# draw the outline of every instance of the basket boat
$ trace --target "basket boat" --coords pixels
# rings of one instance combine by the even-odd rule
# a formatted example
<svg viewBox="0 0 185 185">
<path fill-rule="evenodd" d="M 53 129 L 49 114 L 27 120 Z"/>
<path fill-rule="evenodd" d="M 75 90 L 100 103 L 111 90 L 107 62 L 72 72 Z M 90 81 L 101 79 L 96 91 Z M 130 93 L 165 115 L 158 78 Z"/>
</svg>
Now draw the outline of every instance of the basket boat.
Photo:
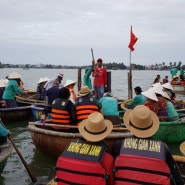
<svg viewBox="0 0 185 185">
<path fill-rule="evenodd" d="M 18 106 L 20 107 L 8 108 L 0 108 L 0 115 L 1 119 L 5 122 L 10 122 L 17 121 L 26 120 L 32 117 L 32 112 L 30 106 Z"/>
<path fill-rule="evenodd" d="M 69 143 L 70 143 L 72 139 L 77 138 L 82 138 L 82 136 L 78 133 L 72 133 L 56 131 L 49 130 L 41 127 L 37 126 L 38 122 L 29 122 L 28 128 L 31 133 L 31 137 L 35 145 L 39 150 L 48 155 L 56 158 L 60 156 L 60 155 L 64 150 Z M 105 141 L 108 145 L 108 152 L 111 152 L 113 144 L 118 140 L 124 139 L 123 138 L 132 136 L 132 134 L 127 130 L 123 128 L 123 130 L 118 132 L 113 132 L 108 135 L 105 139 Z"/>
<path fill-rule="evenodd" d="M 160 125 L 158 130 L 154 136 L 152 137 L 158 139 L 166 143 L 180 143 L 185 140 L 185 121 L 175 121 L 171 122 L 160 122 Z"/>
<path fill-rule="evenodd" d="M 0 176 L 1 174 L 2 173 L 4 169 L 8 158 L 12 151 L 13 147 L 9 142 L 8 143 L 1 145 L 0 146 Z"/>
</svg>

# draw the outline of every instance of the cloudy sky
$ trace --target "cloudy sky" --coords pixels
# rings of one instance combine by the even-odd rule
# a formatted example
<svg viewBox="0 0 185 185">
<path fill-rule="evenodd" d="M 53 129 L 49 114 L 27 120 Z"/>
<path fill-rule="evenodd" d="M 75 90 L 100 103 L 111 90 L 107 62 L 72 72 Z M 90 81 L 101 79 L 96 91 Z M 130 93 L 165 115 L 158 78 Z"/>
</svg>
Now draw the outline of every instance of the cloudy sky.
<svg viewBox="0 0 185 185">
<path fill-rule="evenodd" d="M 170 62 L 177 62 L 181 61 L 185 65 L 185 9 L 185 0 L 0 0 L 0 62 L 14 64 L 36 64 L 41 63 L 45 64 L 66 65 L 89 65 L 92 59 L 91 52 L 91 48 L 93 48 L 95 59 L 101 57 L 105 63 L 114 62 L 121 63 L 122 61 L 125 65 L 129 65 L 129 57 L 130 51 L 128 47 L 130 40 L 130 28 L 132 24 L 134 34 L 139 38 L 135 46 L 135 51 L 131 53 L 132 63 L 147 65 L 165 62 L 167 65 Z"/>
</svg>

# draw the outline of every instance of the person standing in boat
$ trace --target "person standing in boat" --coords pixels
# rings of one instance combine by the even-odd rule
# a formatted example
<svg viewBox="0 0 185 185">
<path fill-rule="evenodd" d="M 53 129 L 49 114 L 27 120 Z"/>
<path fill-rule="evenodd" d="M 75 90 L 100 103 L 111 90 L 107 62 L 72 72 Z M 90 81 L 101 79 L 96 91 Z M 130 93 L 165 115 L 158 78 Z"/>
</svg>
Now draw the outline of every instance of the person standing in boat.
<svg viewBox="0 0 185 185">
<path fill-rule="evenodd" d="M 17 107 L 16 101 L 15 99 L 15 95 L 22 94 L 27 94 L 27 92 L 24 92 L 24 91 L 20 89 L 19 84 L 21 80 L 21 75 L 16 72 L 12 72 L 8 77 L 8 81 L 9 80 L 5 88 L 5 90 L 3 94 L 3 100 L 7 101 L 6 102 L 6 108 L 10 108 Z"/>
<path fill-rule="evenodd" d="M 44 85 L 45 95 L 46 95 L 47 90 L 53 86 L 53 83 L 56 79 L 59 83 L 59 88 L 65 87 L 64 86 L 64 84 L 62 80 L 63 80 L 63 78 L 64 74 L 60 73 L 59 72 L 57 78 L 53 78 L 47 81 L 48 82 Z"/>
<path fill-rule="evenodd" d="M 155 84 L 156 83 L 160 82 L 160 77 L 161 79 L 160 75 L 157 75 L 157 76 L 154 81 L 153 83 Z"/>
<path fill-rule="evenodd" d="M 170 82 L 168 80 L 168 76 L 164 76 L 166 77 L 163 79 L 163 84 Z"/>
<path fill-rule="evenodd" d="M 102 65 L 103 61 L 100 57 L 98 60 L 97 58 L 97 66 L 94 67 L 94 71 L 92 73 L 93 78 L 94 77 L 93 84 L 95 95 L 95 97 L 98 101 L 101 98 L 107 89 L 107 72 L 106 68 Z"/>
<path fill-rule="evenodd" d="M 146 98 L 142 93 L 141 95 L 142 90 L 140 86 L 138 86 L 134 88 L 135 92 L 136 95 L 132 101 L 126 104 L 126 108 L 132 109 L 133 108 L 138 105 L 144 105 L 142 104 L 146 103 Z"/>
<path fill-rule="evenodd" d="M 46 93 L 46 100 L 48 101 L 48 105 L 50 105 L 51 106 L 54 99 L 58 98 L 59 94 L 59 84 L 58 80 L 55 80 L 53 83 L 53 87 L 52 87 L 49 89 L 48 90 Z"/>
<path fill-rule="evenodd" d="M 76 139 L 72 140 L 58 159 L 56 165 L 56 180 L 58 185 L 67 184 L 74 184 L 103 185 L 114 185 L 113 168 L 114 163 L 113 158 L 107 151 L 107 144 L 103 141 L 108 135 L 112 130 L 113 126 L 110 120 L 104 119 L 102 113 L 94 112 L 88 116 L 88 118 L 83 120 L 79 125 L 78 129 L 81 135 L 85 139 Z"/>
<path fill-rule="evenodd" d="M 69 100 L 70 96 L 70 92 L 68 88 L 64 87 L 60 89 L 59 90 L 59 96 L 53 101 L 51 106 L 46 107 L 42 113 L 41 120 L 42 123 L 45 124 L 45 121 L 47 117 L 48 113 L 51 113 L 51 121 L 53 124 L 64 125 L 64 127 L 58 126 L 52 126 L 53 130 L 56 130 L 66 132 L 70 132 L 77 131 L 74 129 L 70 129 L 70 127 L 65 127 L 65 125 L 69 126 L 70 125 L 76 125 L 76 113 L 74 104 Z"/>
<path fill-rule="evenodd" d="M 40 100 L 44 100 L 45 98 L 45 88 L 44 87 L 48 80 L 49 80 L 46 76 L 45 78 L 40 78 L 37 85 L 37 92 L 39 96 L 38 100 L 39 99 Z"/>
<path fill-rule="evenodd" d="M 78 124 L 83 120 L 88 118 L 89 114 L 93 113 L 94 112 L 98 112 L 100 111 L 99 102 L 93 97 L 92 96 L 90 92 L 91 92 L 89 88 L 87 87 L 89 86 L 82 86 L 79 92 L 78 93 L 78 97 L 76 102 L 75 103 L 77 119 L 77 124 Z"/>
<path fill-rule="evenodd" d="M 184 182 L 182 178 L 179 170 L 173 158 L 167 145 L 161 141 L 156 139 L 150 138 L 158 131 L 160 122 L 156 114 L 143 105 L 137 105 L 134 109 L 130 109 L 126 111 L 123 117 L 125 126 L 130 130 L 133 135 L 133 137 L 126 138 L 121 141 L 116 142 L 113 147 L 112 154 L 115 159 L 115 166 L 114 170 L 115 174 L 115 185 L 134 184 L 151 184 L 180 185 L 184 185 Z"/>
<path fill-rule="evenodd" d="M 99 100 L 101 111 L 104 116 L 104 118 L 110 120 L 112 123 L 114 127 L 120 127 L 121 125 L 121 121 L 119 115 L 118 107 L 118 103 L 117 99 L 113 97 L 113 95 L 109 92 L 105 92 L 107 93 L 104 93 L 103 97 Z"/>
<path fill-rule="evenodd" d="M 88 87 L 91 91 L 93 88 L 92 89 L 92 84 L 90 76 L 92 73 L 92 72 L 94 69 L 93 70 L 95 63 L 94 59 L 92 62 L 92 66 L 90 66 L 90 67 L 85 69 L 85 73 L 83 77 L 83 86 L 88 86 Z"/>
</svg>

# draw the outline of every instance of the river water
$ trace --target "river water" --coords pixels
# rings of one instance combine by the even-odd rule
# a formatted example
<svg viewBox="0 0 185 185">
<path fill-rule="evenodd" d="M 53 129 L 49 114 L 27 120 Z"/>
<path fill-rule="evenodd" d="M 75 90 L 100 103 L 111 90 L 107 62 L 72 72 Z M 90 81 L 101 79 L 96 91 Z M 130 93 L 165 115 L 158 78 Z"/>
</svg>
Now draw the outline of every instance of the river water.
<svg viewBox="0 0 185 185">
<path fill-rule="evenodd" d="M 56 163 L 56 159 L 54 159 L 42 153 L 37 149 L 35 147 L 32 141 L 28 128 L 28 124 L 29 120 L 23 120 L 20 122 L 16 122 L 13 119 L 11 124 L 4 123 L 8 129 L 12 132 L 12 137 L 17 147 L 33 173 L 37 177 L 38 181 L 37 185 L 45 185 L 50 179 L 54 177 L 55 173 L 54 168 Z M 55 78 L 59 72 L 64 74 L 64 82 L 68 79 L 74 80 L 78 80 L 78 70 L 76 69 L 38 69 L 31 69 L 27 70 L 19 69 L 8 68 L 4 69 L 0 69 L 0 79 L 4 78 L 12 72 L 16 71 L 22 75 L 22 79 L 24 83 L 24 88 L 31 90 L 36 90 L 37 81 L 42 77 Z M 13 150 L 8 160 L 5 168 L 3 172 L 0 177 L 0 185 L 31 185 L 33 184 L 25 168 L 15 150 Z M 128 74 L 128 70 L 111 70 L 111 86 L 112 92 L 115 97 L 119 97 L 128 98 L 128 80 L 127 78 Z M 133 85 L 132 83 L 133 88 L 137 86 L 141 86 L 144 91 L 148 89 L 151 85 L 157 75 L 157 74 L 161 74 L 161 81 L 167 74 L 171 80 L 170 71 L 136 71 L 132 71 Z M 179 153 L 178 144 L 176 145 L 171 145 L 169 146 L 173 153 Z M 181 94 L 177 97 L 180 99 L 185 99 Z M 84 73 L 84 70 L 81 71 L 82 78 Z"/>
</svg>

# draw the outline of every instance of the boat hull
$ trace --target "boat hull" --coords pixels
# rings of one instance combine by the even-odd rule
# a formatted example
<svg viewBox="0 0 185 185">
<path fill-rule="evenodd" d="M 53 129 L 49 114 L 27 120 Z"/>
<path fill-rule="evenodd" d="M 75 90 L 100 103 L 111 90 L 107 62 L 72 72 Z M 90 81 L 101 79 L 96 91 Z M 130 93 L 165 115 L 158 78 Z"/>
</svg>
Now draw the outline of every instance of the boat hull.
<svg viewBox="0 0 185 185">
<path fill-rule="evenodd" d="M 185 85 L 172 85 L 174 93 L 175 92 L 181 94 L 185 94 Z"/>
<path fill-rule="evenodd" d="M 37 127 L 30 122 L 28 126 L 28 128 L 30 131 L 33 142 L 38 149 L 44 153 L 45 153 L 48 155 L 56 158 L 60 156 L 60 155 L 64 150 L 69 143 L 70 143 L 72 139 L 77 138 L 82 138 L 82 136 L 78 133 L 72 133 L 53 131 Z M 108 152 L 111 152 L 113 144 L 118 140 L 123 138 L 132 136 L 133 135 L 129 132 L 128 131 L 124 132 L 117 132 L 109 134 L 105 139 L 105 141 L 108 145 Z"/>
<path fill-rule="evenodd" d="M 7 143 L 3 145 L 0 145 L 0 176 L 3 171 L 6 165 L 7 160 L 9 156 L 10 155 L 13 148 L 11 144 L 9 143 Z"/>
<path fill-rule="evenodd" d="M 26 120 L 32 117 L 32 114 L 30 106 L 26 106 L 22 107 L 8 108 L 1 108 L 0 111 L 0 118 L 5 122 L 11 122 L 15 121 Z"/>
<path fill-rule="evenodd" d="M 175 121 L 173 122 L 160 122 L 160 125 L 158 130 L 154 136 L 152 137 L 158 139 L 166 143 L 177 143 L 181 142 L 185 140 L 185 121 Z"/>
</svg>

